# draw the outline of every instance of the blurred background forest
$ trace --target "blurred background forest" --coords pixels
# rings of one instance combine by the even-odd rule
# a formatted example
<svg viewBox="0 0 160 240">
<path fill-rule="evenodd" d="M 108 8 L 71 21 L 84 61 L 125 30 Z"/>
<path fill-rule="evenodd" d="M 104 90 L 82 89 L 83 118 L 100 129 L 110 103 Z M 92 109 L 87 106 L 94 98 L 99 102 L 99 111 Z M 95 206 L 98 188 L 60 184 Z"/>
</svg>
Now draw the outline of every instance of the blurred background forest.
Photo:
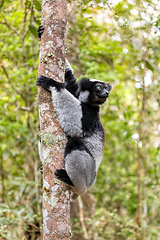
<svg viewBox="0 0 160 240">
<path fill-rule="evenodd" d="M 156 0 L 122 0 L 118 1 L 96 0 L 75 1 L 68 1 L 68 31 L 67 35 L 68 59 L 73 65 L 76 77 L 85 76 L 102 80 L 111 84 L 112 88 L 108 102 L 101 108 L 101 118 L 106 134 L 106 140 L 104 154 L 96 183 L 89 193 L 83 197 L 83 209 L 77 205 L 72 206 L 73 239 L 107 240 L 160 240 L 160 109 L 160 65 L 159 61 L 160 53 L 160 2 Z M 37 88 L 35 84 L 38 73 L 39 49 L 40 45 L 37 38 L 36 31 L 41 22 L 41 0 L 0 0 L 0 124 L 0 239 L 15 240 L 41 239 L 40 237 L 42 226 L 42 178 L 40 172 L 40 163 L 37 146 L 39 135 L 39 124 L 37 104 Z M 83 210 L 84 220 L 79 218 L 78 210 Z"/>
</svg>

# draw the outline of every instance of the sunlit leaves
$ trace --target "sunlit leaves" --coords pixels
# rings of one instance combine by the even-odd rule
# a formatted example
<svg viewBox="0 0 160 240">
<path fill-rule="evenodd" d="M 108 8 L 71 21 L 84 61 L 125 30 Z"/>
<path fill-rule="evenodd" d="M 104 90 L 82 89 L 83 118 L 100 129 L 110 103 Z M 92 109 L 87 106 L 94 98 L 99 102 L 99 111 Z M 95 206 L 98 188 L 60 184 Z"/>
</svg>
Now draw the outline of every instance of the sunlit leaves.
<svg viewBox="0 0 160 240">
<path fill-rule="evenodd" d="M 158 190 L 158 186 L 153 184 L 156 178 L 156 171 L 152 164 L 152 160 L 157 164 L 158 148 L 154 149 L 160 143 L 155 144 L 156 141 L 155 126 L 159 120 L 157 107 L 159 87 L 159 69 L 158 64 L 159 48 L 158 27 L 159 21 L 157 15 L 158 6 L 153 2 L 145 1 L 137 2 L 139 1 L 123 0 L 116 4 L 112 3 L 108 12 L 113 12 L 106 21 L 105 16 L 103 24 L 99 24 L 99 14 L 97 10 L 99 6 L 92 2 L 87 9 L 86 4 L 79 6 L 79 12 L 77 12 L 77 24 L 70 36 L 72 44 L 76 43 L 75 52 L 71 45 L 71 55 L 77 56 L 78 62 L 82 69 L 84 75 L 100 79 L 106 82 L 110 82 L 112 86 L 108 103 L 103 106 L 101 112 L 101 117 L 104 128 L 105 126 L 106 140 L 103 160 L 98 173 L 98 178 L 93 190 L 97 198 L 99 210 L 105 206 L 110 211 L 105 218 L 107 220 L 110 213 L 118 208 L 120 219 L 115 216 L 114 220 L 109 219 L 107 231 L 101 230 L 102 222 L 97 220 L 100 223 L 95 231 L 99 231 L 100 239 L 107 239 L 107 233 L 109 233 L 109 239 L 115 238 L 114 233 L 118 235 L 122 235 L 124 239 L 134 239 L 135 235 L 135 230 L 139 226 L 131 220 L 135 218 L 138 201 L 137 196 L 137 143 L 141 150 L 143 166 L 142 177 L 142 182 L 144 186 L 144 193 L 143 198 L 144 202 L 143 211 L 151 207 L 150 203 L 144 203 L 149 198 L 145 195 L 145 191 L 150 193 L 151 199 L 155 201 L 155 194 Z M 142 105 L 143 80 L 145 84 L 145 115 L 143 124 L 140 124 L 140 113 Z M 154 223 L 152 220 L 149 225 L 156 228 L 155 232 L 146 231 L 146 238 L 151 239 L 159 234 L 157 218 Z M 131 223 L 130 228 L 131 231 L 124 230 L 125 227 L 120 224 L 121 219 L 123 223 L 126 221 Z M 141 127 L 143 133 L 141 141 L 137 142 L 139 138 L 138 132 Z M 152 214 L 150 214 L 144 219 L 144 224 L 152 219 Z M 151 186 L 146 186 L 147 178 Z M 149 188 L 154 186 L 155 193 Z M 119 224 L 119 231 L 116 226 L 117 220 Z M 154 15 L 152 11 L 153 7 L 155 10 Z M 138 135 L 138 139 L 134 137 Z M 148 177 L 151 173 L 152 177 Z M 100 218 L 103 214 L 101 212 Z"/>
<path fill-rule="evenodd" d="M 0 236 L 6 239 L 18 239 L 19 230 L 23 236 L 26 230 L 30 227 L 30 223 L 37 224 L 41 217 L 41 206 L 40 182 L 40 174 L 38 170 L 37 141 L 38 118 L 36 104 L 36 93 L 35 80 L 37 76 L 39 46 L 36 35 L 36 30 L 35 25 L 40 22 L 40 13 L 34 8 L 33 1 L 5 1 L 0 14 L 0 23 L 1 29 L 0 46 L 1 50 L 0 55 L 0 116 L 0 158 L 1 170 L 2 196 L 1 200 L 4 204 L 0 206 L 1 221 L 0 232 Z M 29 173 L 37 170 L 37 183 L 34 182 L 35 178 L 34 174 Z M 39 8 L 38 2 L 36 0 L 36 8 Z M 31 29 L 30 25 L 34 26 Z M 20 230 L 17 229 L 19 225 Z M 35 197 L 39 195 L 39 198 Z"/>
</svg>

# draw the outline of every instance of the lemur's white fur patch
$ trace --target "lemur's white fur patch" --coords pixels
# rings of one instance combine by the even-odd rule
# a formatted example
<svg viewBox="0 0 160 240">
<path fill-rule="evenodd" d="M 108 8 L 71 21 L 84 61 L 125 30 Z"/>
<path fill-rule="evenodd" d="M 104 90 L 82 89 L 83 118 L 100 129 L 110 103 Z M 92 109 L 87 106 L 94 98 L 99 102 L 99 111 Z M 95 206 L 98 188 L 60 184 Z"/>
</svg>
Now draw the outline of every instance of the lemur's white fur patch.
<svg viewBox="0 0 160 240">
<path fill-rule="evenodd" d="M 84 103 L 87 102 L 89 94 L 89 91 L 85 90 L 87 91 L 81 92 L 80 93 L 79 98 L 78 96 L 79 101 Z"/>
<path fill-rule="evenodd" d="M 73 71 L 72 72 L 74 75 L 74 71 L 69 62 L 66 57 L 65 62 L 65 72 L 69 71 Z"/>
<path fill-rule="evenodd" d="M 91 82 L 97 82 L 104 83 L 104 82 L 97 79 L 90 79 Z"/>
</svg>

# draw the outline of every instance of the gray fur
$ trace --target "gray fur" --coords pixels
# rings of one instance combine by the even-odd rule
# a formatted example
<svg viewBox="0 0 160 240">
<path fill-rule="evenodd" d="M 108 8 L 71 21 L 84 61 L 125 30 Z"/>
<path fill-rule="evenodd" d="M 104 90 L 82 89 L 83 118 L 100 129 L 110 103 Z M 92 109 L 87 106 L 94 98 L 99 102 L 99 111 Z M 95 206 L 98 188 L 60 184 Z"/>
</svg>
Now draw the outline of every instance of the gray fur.
<svg viewBox="0 0 160 240">
<path fill-rule="evenodd" d="M 73 150 L 72 152 L 65 157 L 65 167 L 68 174 L 71 180 L 74 184 L 74 186 L 70 188 L 74 193 L 78 194 L 82 194 L 94 184 L 96 176 L 95 167 L 95 162 L 91 155 L 87 152 L 85 151 Z"/>
<path fill-rule="evenodd" d="M 52 101 L 55 109 L 57 113 L 59 122 L 62 129 L 65 133 L 68 136 L 72 137 L 76 136 L 80 137 L 82 134 L 82 125 L 81 121 L 82 115 L 82 111 L 80 103 L 72 94 L 65 89 L 61 89 L 59 92 L 54 88 L 56 87 L 50 87 L 50 90 L 52 94 Z M 76 108 L 76 112 L 75 110 Z"/>
<path fill-rule="evenodd" d="M 83 151 L 75 150 L 73 151 L 65 157 L 65 168 L 67 173 L 74 185 L 71 189 L 74 193 L 78 194 L 82 194 L 93 185 L 95 181 L 98 168 L 101 160 L 103 149 L 103 144 L 101 144 L 102 137 L 97 134 L 93 134 L 92 136 L 83 138 L 84 144 L 89 151 L 92 152 L 92 157 L 87 151 Z M 86 102 L 89 94 L 88 90 L 80 93 L 79 100 L 77 99 L 70 93 L 66 89 L 62 89 L 58 92 L 55 87 L 49 87 L 52 94 L 52 101 L 56 111 L 57 111 L 58 119 L 61 127 L 67 136 L 74 137 L 74 136 L 78 137 L 82 137 L 82 121 L 81 123 L 82 115 L 81 102 Z"/>
<path fill-rule="evenodd" d="M 104 137 L 102 132 L 96 132 L 91 135 L 92 136 L 86 137 L 83 136 L 82 125 L 82 113 L 81 102 L 87 102 L 88 97 L 89 95 L 89 91 L 85 91 L 80 93 L 78 100 L 69 92 L 65 89 L 62 89 L 58 92 L 55 87 L 49 87 L 52 94 L 52 98 L 53 104 L 57 113 L 59 122 L 61 127 L 67 136 L 74 137 L 79 137 L 83 138 L 83 142 L 88 151 L 73 150 L 72 152 L 66 155 L 65 159 L 65 168 L 67 173 L 74 185 L 75 186 L 70 186 L 73 193 L 74 193 L 73 198 L 77 198 L 79 194 L 83 194 L 88 189 L 93 186 L 95 182 L 98 169 L 101 161 L 104 145 Z"/>
<path fill-rule="evenodd" d="M 79 98 L 78 96 L 79 101 L 84 103 L 87 102 L 89 94 L 89 91 L 85 90 L 87 91 L 80 92 Z"/>
<path fill-rule="evenodd" d="M 101 162 L 104 146 L 104 141 L 102 141 L 103 137 L 104 136 L 100 136 L 102 135 L 98 133 L 94 134 L 96 133 L 93 134 L 89 137 L 85 137 L 83 140 L 86 147 L 89 151 L 90 152 L 92 153 L 93 158 L 95 162 L 95 172 L 97 172 L 100 164 Z"/>
</svg>

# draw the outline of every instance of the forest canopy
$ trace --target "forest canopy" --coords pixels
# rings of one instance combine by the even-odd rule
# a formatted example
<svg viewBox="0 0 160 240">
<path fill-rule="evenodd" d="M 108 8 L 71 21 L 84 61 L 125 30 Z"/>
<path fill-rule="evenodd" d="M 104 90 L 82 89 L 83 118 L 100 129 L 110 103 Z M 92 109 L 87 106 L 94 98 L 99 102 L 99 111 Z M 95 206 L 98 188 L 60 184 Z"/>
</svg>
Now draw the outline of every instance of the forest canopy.
<svg viewBox="0 0 160 240">
<path fill-rule="evenodd" d="M 107 103 L 101 107 L 101 120 L 105 129 L 106 138 L 104 154 L 96 182 L 91 191 L 94 208 L 91 217 L 86 206 L 84 218 L 88 239 L 130 240 L 135 239 L 157 240 L 160 233 L 160 137 L 160 116 L 159 112 L 160 100 L 160 65 L 159 61 L 160 51 L 160 2 L 156 0 L 130 0 L 102 1 L 98 0 L 90 1 L 68 1 L 67 57 L 72 64 L 77 78 L 84 76 L 99 79 L 113 86 Z M 41 0 L 6 0 L 0 2 L 0 26 L 1 30 L 0 39 L 0 156 L 0 239 L 36 239 L 40 236 L 42 227 L 42 178 L 40 172 L 40 162 L 38 154 L 39 126 L 37 103 L 37 89 L 35 82 L 38 75 L 39 45 L 36 31 L 41 22 Z M 86 239 L 78 218 L 72 220 L 74 239 Z M 81 234 L 81 238 L 75 237 Z"/>
</svg>

